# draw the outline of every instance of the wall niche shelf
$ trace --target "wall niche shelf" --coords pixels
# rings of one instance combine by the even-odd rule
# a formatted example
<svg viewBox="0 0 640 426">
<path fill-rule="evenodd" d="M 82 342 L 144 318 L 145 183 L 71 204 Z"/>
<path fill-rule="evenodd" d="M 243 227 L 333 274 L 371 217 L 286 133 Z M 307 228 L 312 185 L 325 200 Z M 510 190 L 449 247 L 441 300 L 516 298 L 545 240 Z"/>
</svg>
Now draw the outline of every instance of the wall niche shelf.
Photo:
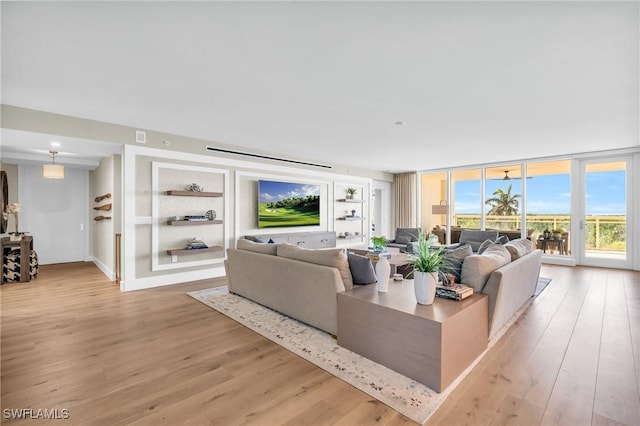
<svg viewBox="0 0 640 426">
<path fill-rule="evenodd" d="M 362 221 L 366 219 L 363 217 L 355 216 L 343 216 L 345 217 L 341 217 L 337 218 L 337 220 L 350 221 Z"/>
<path fill-rule="evenodd" d="M 180 196 L 205 197 L 222 197 L 224 193 L 220 192 L 202 192 L 183 190 L 168 190 L 165 195 Z"/>
<path fill-rule="evenodd" d="M 224 249 L 220 246 L 211 246 L 211 247 L 200 249 L 170 249 L 166 251 L 168 255 L 176 255 L 195 254 L 213 252 L 218 252 Z"/>
<path fill-rule="evenodd" d="M 365 201 L 366 200 L 358 199 L 349 199 L 343 198 L 341 199 L 337 199 L 338 202 L 353 203 L 364 203 Z"/>
<path fill-rule="evenodd" d="M 221 220 L 211 220 L 201 221 L 203 220 L 198 221 L 190 220 L 192 221 L 186 220 L 169 220 L 168 219 L 167 224 L 171 226 L 183 226 L 206 225 L 221 224 L 224 222 Z"/>
</svg>

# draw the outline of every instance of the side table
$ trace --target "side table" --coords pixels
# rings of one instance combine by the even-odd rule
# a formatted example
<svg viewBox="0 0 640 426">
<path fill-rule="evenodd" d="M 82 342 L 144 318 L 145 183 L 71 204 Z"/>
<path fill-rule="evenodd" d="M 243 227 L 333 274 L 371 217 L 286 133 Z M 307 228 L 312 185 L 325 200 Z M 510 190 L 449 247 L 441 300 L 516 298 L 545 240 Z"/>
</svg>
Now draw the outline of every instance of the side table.
<svg viewBox="0 0 640 426">
<path fill-rule="evenodd" d="M 432 305 L 417 305 L 412 280 L 405 280 L 402 284 L 390 283 L 388 292 L 380 293 L 371 285 L 338 293 L 338 317 L 337 344 L 424 384 L 437 392 L 441 392 L 455 380 L 488 346 L 488 295 L 476 294 L 461 301 L 437 298 Z"/>
<path fill-rule="evenodd" d="M 11 241 L 9 237 L 0 238 L 0 249 L 2 253 L 2 262 L 3 268 L 5 261 L 5 247 L 19 247 L 21 252 L 20 273 L 20 282 L 25 282 L 30 281 L 30 268 L 29 261 L 30 255 L 33 249 L 33 236 L 23 236 L 20 241 Z M 0 279 L 0 283 L 5 283 L 3 272 Z"/>
<path fill-rule="evenodd" d="M 538 247 L 542 249 L 545 254 L 548 247 L 550 250 L 553 245 L 557 246 L 558 252 L 561 255 L 566 254 L 565 251 L 564 242 L 562 239 L 546 238 L 540 238 L 536 241 L 538 241 Z"/>
</svg>

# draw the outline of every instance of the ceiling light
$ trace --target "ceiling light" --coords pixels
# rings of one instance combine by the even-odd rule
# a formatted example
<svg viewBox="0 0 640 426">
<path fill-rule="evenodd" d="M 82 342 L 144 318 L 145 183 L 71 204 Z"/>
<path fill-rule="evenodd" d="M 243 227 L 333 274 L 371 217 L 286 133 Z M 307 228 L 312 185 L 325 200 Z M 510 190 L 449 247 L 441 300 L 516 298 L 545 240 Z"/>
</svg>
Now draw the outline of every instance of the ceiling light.
<svg viewBox="0 0 640 426">
<path fill-rule="evenodd" d="M 57 151 L 52 150 L 48 152 L 50 152 L 52 159 L 52 164 L 43 164 L 43 177 L 47 179 L 64 179 L 64 166 L 55 163 L 55 156 L 57 153 Z"/>
<path fill-rule="evenodd" d="M 393 124 L 400 126 L 404 125 L 406 123 L 403 121 L 397 121 Z"/>
<path fill-rule="evenodd" d="M 59 147 L 60 145 L 60 143 L 58 142 L 51 142 L 51 146 L 54 147 Z"/>
</svg>

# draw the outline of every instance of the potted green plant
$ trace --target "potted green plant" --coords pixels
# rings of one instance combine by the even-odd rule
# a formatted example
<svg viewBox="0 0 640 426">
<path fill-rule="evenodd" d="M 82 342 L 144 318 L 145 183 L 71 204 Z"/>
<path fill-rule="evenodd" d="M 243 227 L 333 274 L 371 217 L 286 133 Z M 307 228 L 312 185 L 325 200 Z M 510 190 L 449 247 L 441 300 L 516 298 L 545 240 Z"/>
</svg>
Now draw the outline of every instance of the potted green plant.
<svg viewBox="0 0 640 426">
<path fill-rule="evenodd" d="M 418 237 L 418 244 L 415 252 L 410 255 L 409 264 L 413 267 L 414 287 L 416 297 L 418 304 L 428 305 L 432 304 L 435 297 L 437 278 L 443 266 L 445 266 L 445 252 L 443 247 L 432 249 L 432 238 L 428 238 L 421 230 Z"/>
<path fill-rule="evenodd" d="M 348 199 L 353 199 L 355 194 L 357 193 L 357 189 L 352 187 L 350 187 L 346 189 L 347 196 L 345 197 Z"/>
<path fill-rule="evenodd" d="M 383 251 L 387 244 L 387 240 L 386 237 L 382 236 L 374 236 L 370 238 L 372 239 L 371 240 L 374 252 L 379 252 Z"/>
</svg>

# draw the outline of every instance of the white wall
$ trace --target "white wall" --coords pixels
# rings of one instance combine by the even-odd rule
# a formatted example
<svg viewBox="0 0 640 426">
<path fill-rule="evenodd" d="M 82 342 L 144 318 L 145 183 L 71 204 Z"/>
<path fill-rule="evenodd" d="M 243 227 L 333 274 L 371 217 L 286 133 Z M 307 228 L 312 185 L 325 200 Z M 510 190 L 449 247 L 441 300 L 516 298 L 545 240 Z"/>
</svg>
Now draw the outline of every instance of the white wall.
<svg viewBox="0 0 640 426">
<path fill-rule="evenodd" d="M 65 167 L 65 178 L 61 180 L 46 179 L 42 178 L 42 166 L 30 166 L 20 165 L 19 170 L 19 196 L 22 206 L 20 217 L 20 230 L 29 232 L 34 238 L 34 248 L 37 252 L 40 264 L 63 263 L 89 260 L 89 214 L 87 206 L 89 205 L 89 180 L 88 171 L 84 170 Z"/>
<path fill-rule="evenodd" d="M 177 190 L 186 184 L 181 174 L 160 174 L 157 167 L 183 169 L 186 173 L 191 169 L 199 173 L 207 171 L 224 178 L 216 190 L 223 188 L 224 197 L 216 209 L 218 216 L 224 223 L 222 228 L 206 226 L 202 232 L 208 232 L 212 241 L 222 245 L 224 249 L 235 246 L 235 241 L 241 236 L 263 232 L 257 229 L 257 179 L 277 179 L 298 182 L 314 182 L 322 185 L 324 197 L 321 224 L 317 227 L 305 227 L 270 229 L 268 233 L 319 231 L 336 231 L 335 200 L 345 194 L 334 194 L 334 187 L 351 182 L 363 188 L 363 195 L 368 197 L 371 190 L 371 179 L 364 177 L 343 175 L 310 169 L 292 167 L 184 153 L 173 153 L 162 150 L 126 145 L 123 157 L 123 187 L 124 277 L 120 288 L 126 291 L 222 276 L 225 274 L 223 263 L 225 251 L 207 256 L 200 254 L 193 255 L 213 259 L 207 264 L 196 264 L 190 261 L 189 256 L 178 256 L 177 267 L 167 271 L 167 265 L 172 265 L 174 261 L 170 260 L 163 245 L 167 241 L 167 232 L 175 233 L 180 231 L 166 228 L 167 211 L 153 206 L 164 196 L 165 190 L 175 184 Z M 186 209 L 193 201 L 185 200 L 183 205 Z M 165 181 L 173 175 L 174 183 Z M 188 226 L 194 233 L 197 226 Z M 222 239 L 219 232 L 225 234 Z"/>
<path fill-rule="evenodd" d="M 114 156 L 102 158 L 99 167 L 90 173 L 91 186 L 89 207 L 92 219 L 99 216 L 105 216 L 112 219 L 99 221 L 91 220 L 91 252 L 94 263 L 112 280 L 114 279 L 114 219 L 117 215 L 113 206 L 115 200 L 114 191 L 115 187 L 114 170 Z M 99 211 L 93 210 L 93 207 L 99 207 L 110 203 L 112 207 L 110 211 Z M 111 198 L 105 199 L 99 202 L 95 202 L 96 197 L 105 195 L 106 194 L 111 194 Z"/>
</svg>

